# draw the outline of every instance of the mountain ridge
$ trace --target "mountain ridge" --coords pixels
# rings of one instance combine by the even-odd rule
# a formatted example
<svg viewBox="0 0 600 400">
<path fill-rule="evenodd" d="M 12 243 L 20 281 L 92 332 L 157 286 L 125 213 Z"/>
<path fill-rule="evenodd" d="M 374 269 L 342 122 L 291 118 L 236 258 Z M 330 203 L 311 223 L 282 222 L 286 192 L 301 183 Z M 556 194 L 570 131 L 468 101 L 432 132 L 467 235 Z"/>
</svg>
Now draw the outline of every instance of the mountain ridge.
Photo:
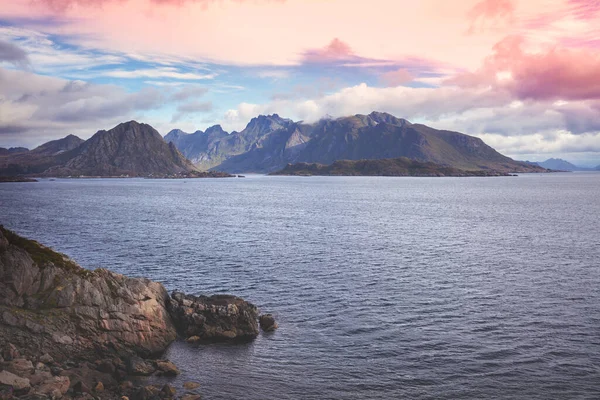
<svg viewBox="0 0 600 400">
<path fill-rule="evenodd" d="M 381 159 L 404 157 L 423 162 L 429 162 L 465 170 L 495 170 L 503 172 L 542 172 L 543 168 L 514 160 L 499 153 L 478 138 L 461 133 L 435 129 L 422 124 L 415 124 L 387 113 L 375 111 L 367 115 L 358 114 L 335 119 L 325 118 L 311 124 L 284 119 L 277 114 L 259 116 L 252 119 L 242 131 L 218 136 L 209 140 L 202 131 L 186 136 L 184 147 L 182 141 L 172 140 L 185 156 L 200 169 L 212 170 L 217 169 L 232 173 L 267 173 L 276 171 L 288 164 L 301 162 L 327 164 L 340 160 Z M 175 137 L 171 130 L 164 139 Z"/>
<path fill-rule="evenodd" d="M 85 141 L 73 135 L 57 140 L 48 142 L 28 152 L 11 156 L 0 157 L 0 175 L 73 176 L 163 176 L 195 172 L 196 168 L 178 151 L 174 144 L 167 144 L 158 132 L 149 125 L 132 121 L 128 121 L 120 124 L 109 130 L 101 130 Z"/>
</svg>

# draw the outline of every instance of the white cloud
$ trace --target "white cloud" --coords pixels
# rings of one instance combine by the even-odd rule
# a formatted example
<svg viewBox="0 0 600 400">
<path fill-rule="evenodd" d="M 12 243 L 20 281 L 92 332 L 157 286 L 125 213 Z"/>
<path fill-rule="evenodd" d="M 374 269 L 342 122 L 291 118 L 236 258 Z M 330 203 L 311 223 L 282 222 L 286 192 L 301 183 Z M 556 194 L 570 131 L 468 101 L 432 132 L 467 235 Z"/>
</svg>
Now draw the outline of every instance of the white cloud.
<svg viewBox="0 0 600 400">
<path fill-rule="evenodd" d="M 0 68 L 0 147 L 23 145 L 34 147 L 46 141 L 72 134 L 87 138 L 100 129 L 109 129 L 124 120 L 141 118 L 144 112 L 161 107 L 164 101 L 162 93 L 157 88 L 147 88 L 132 94 L 117 86 L 111 85 L 99 85 L 44 76 L 24 71 L 9 70 Z"/>
<path fill-rule="evenodd" d="M 565 104 L 537 101 L 523 101 L 515 102 L 509 93 L 490 88 L 467 89 L 454 87 L 424 88 L 398 87 L 379 88 L 362 84 L 342 89 L 332 94 L 319 96 L 311 99 L 277 98 L 266 104 L 241 103 L 236 109 L 228 110 L 221 121 L 225 129 L 243 130 L 249 119 L 259 114 L 276 114 L 311 123 L 327 115 L 338 117 L 356 114 L 367 114 L 373 111 L 384 111 L 417 123 L 423 123 L 435 128 L 453 130 L 480 137 L 490 145 L 507 154 L 600 152 L 600 104 L 593 101 L 576 101 Z"/>
</svg>

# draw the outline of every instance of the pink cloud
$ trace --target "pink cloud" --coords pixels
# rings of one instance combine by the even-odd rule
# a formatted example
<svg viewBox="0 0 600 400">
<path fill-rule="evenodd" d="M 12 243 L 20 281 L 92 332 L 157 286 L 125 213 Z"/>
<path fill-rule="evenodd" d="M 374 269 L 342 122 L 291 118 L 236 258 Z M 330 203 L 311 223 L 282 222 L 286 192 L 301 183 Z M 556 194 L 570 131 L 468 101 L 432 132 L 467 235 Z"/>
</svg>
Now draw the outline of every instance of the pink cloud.
<svg viewBox="0 0 600 400">
<path fill-rule="evenodd" d="M 411 81 L 415 78 L 408 70 L 401 68 L 396 70 L 387 72 L 380 76 L 380 80 L 388 86 L 394 86 L 392 87 L 398 86 Z"/>
<path fill-rule="evenodd" d="M 528 53 L 523 50 L 524 38 L 512 36 L 504 39 L 494 46 L 494 54 L 486 59 L 483 67 L 478 72 L 459 75 L 448 82 L 462 86 L 492 86 L 498 89 L 507 90 L 520 99 L 551 100 L 577 100 L 600 99 L 600 54 L 596 51 L 552 47 L 543 52 L 535 53 Z"/>
<path fill-rule="evenodd" d="M 305 62 L 316 63 L 324 63 L 343 60 L 350 60 L 356 57 L 349 45 L 338 38 L 334 38 L 328 45 L 323 48 L 307 51 L 304 56 Z"/>
<path fill-rule="evenodd" d="M 104 3 L 125 2 L 130 0 L 33 0 L 34 3 L 43 5 L 55 11 L 63 11 L 68 9 L 73 6 L 86 7 L 101 7 Z M 161 5 L 182 6 L 187 3 L 193 3 L 200 4 L 203 8 L 207 8 L 210 4 L 228 1 L 228 0 L 147 0 L 147 2 Z M 287 0 L 258 0 L 264 2 L 271 2 L 282 3 Z M 249 0 L 229 0 L 231 2 L 238 3 L 246 2 Z"/>
<path fill-rule="evenodd" d="M 600 11 L 600 1 L 596 0 L 568 0 L 568 3 L 571 9 L 572 14 L 578 18 L 584 20 L 591 19 L 595 18 Z"/>
<path fill-rule="evenodd" d="M 510 24 L 513 20 L 515 7 L 511 0 L 482 0 L 473 7 L 467 14 L 471 24 L 469 29 L 469 33 L 472 33 L 483 30 L 487 27 L 506 23 Z"/>
</svg>

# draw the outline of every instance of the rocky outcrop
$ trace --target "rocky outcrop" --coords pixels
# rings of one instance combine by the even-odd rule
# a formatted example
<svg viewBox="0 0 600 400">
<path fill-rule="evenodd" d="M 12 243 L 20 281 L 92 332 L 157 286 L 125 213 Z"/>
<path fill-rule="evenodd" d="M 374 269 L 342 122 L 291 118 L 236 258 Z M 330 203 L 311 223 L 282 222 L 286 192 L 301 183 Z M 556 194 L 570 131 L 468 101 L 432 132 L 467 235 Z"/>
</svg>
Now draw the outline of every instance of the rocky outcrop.
<svg viewBox="0 0 600 400">
<path fill-rule="evenodd" d="M 277 329 L 278 325 L 274 318 L 272 314 L 264 314 L 259 317 L 259 323 L 262 330 L 266 332 L 271 332 Z"/>
<path fill-rule="evenodd" d="M 91 271 L 83 269 L 67 257 L 31 240 L 26 239 L 0 226 L 0 384 L 0 400 L 16 398 L 39 399 L 119 399 L 123 396 L 133 399 L 171 399 L 178 391 L 172 386 L 136 386 L 128 380 L 131 375 L 137 380 L 150 375 L 172 377 L 179 374 L 177 367 L 168 360 L 147 358 L 163 352 L 176 337 L 178 329 L 181 334 L 196 341 L 246 340 L 255 338 L 258 333 L 258 311 L 255 306 L 238 297 L 226 295 L 207 296 L 190 296 L 174 291 L 172 299 L 161 284 L 140 278 L 130 278 L 102 269 Z M 199 399 L 201 395 L 190 391 L 197 387 L 182 387 L 186 391 L 180 398 Z"/>
<path fill-rule="evenodd" d="M 258 311 L 256 306 L 240 298 L 228 295 L 198 296 L 186 295 L 180 292 L 173 292 L 168 307 L 170 313 L 179 332 L 191 342 L 222 340 L 246 340 L 255 338 L 258 334 Z"/>
<path fill-rule="evenodd" d="M 176 337 L 176 332 L 166 309 L 168 294 L 162 284 L 139 278 L 130 278 L 102 269 L 91 271 L 85 270 L 66 257 L 47 248 L 34 241 L 26 240 L 0 226 L 0 293 L 0 336 L 6 341 L 37 354 L 49 353 L 54 359 L 77 358 L 97 359 L 98 355 L 135 353 L 146 356 L 162 352 Z"/>
</svg>

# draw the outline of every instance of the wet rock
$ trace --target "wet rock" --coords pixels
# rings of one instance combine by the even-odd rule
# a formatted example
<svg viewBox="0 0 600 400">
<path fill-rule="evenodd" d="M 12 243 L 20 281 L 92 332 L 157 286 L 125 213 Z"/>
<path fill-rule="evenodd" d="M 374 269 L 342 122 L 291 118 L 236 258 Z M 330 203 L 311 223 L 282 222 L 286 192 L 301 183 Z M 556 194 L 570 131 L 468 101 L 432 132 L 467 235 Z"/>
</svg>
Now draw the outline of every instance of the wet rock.
<svg viewBox="0 0 600 400">
<path fill-rule="evenodd" d="M 165 398 L 169 399 L 174 397 L 176 394 L 176 389 L 172 386 L 168 384 L 165 384 L 162 388 L 160 394 L 161 398 Z"/>
<path fill-rule="evenodd" d="M 178 369 L 175 365 L 175 364 L 170 361 L 166 360 L 157 360 L 156 363 L 156 368 L 158 371 L 159 375 L 168 376 L 173 377 L 171 376 L 176 376 L 180 373 Z"/>
<path fill-rule="evenodd" d="M 188 390 L 193 390 L 198 388 L 199 386 L 200 388 L 200 384 L 195 382 L 185 382 L 183 385 L 184 388 Z"/>
<path fill-rule="evenodd" d="M 16 375 L 6 370 L 0 372 L 0 385 L 12 387 L 15 392 L 20 391 L 27 391 L 31 387 L 29 379 L 23 378 Z"/>
<path fill-rule="evenodd" d="M 259 323 L 262 330 L 266 332 L 270 332 L 276 330 L 278 327 L 278 325 L 274 318 L 272 314 L 264 314 L 259 317 Z"/>
<path fill-rule="evenodd" d="M 131 375 L 140 376 L 146 376 L 150 375 L 155 372 L 156 368 L 154 367 L 153 363 L 136 356 L 131 356 L 133 357 L 128 358 L 126 362 L 127 373 Z"/>
<path fill-rule="evenodd" d="M 256 306 L 240 298 L 228 295 L 202 296 L 185 295 L 174 291 L 168 304 L 168 309 L 177 329 L 189 340 L 195 336 L 203 341 L 236 340 L 246 340 L 255 338 L 258 334 L 258 312 Z"/>
<path fill-rule="evenodd" d="M 48 396 L 55 399 L 61 398 L 69 389 L 70 385 L 70 381 L 68 377 L 64 376 L 55 376 L 45 381 L 37 387 L 35 389 L 35 394 L 44 395 Z"/>
</svg>

